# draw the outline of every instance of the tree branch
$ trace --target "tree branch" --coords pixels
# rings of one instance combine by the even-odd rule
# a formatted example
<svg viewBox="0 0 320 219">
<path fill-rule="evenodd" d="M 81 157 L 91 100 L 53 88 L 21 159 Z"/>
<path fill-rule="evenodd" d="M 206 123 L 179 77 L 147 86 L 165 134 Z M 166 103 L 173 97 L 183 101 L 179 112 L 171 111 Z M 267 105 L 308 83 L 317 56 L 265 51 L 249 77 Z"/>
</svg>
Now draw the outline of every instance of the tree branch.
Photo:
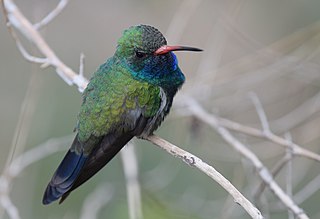
<svg viewBox="0 0 320 219">
<path fill-rule="evenodd" d="M 39 22 L 33 25 L 35 29 L 39 30 L 50 23 L 55 17 L 59 15 L 68 3 L 68 0 L 60 0 L 59 3 L 54 10 L 53 10 L 45 17 Z"/>
<path fill-rule="evenodd" d="M 224 140 L 243 156 L 249 160 L 253 164 L 257 171 L 260 177 L 266 184 L 275 195 L 282 201 L 284 205 L 294 213 L 297 218 L 304 219 L 309 218 L 300 207 L 297 206 L 294 202 L 280 187 L 274 180 L 272 176 L 266 167 L 262 163 L 256 155 L 251 151 L 243 144 L 234 137 L 232 135 L 228 130 L 220 125 L 217 118 L 213 115 L 207 112 L 193 99 L 189 97 L 185 97 L 183 102 L 185 103 L 192 114 L 203 122 L 209 125 L 217 131 Z"/>
<path fill-rule="evenodd" d="M 158 136 L 154 135 L 150 135 L 145 139 L 158 146 L 166 151 L 170 154 L 174 156 L 179 158 L 191 167 L 195 167 L 199 170 L 204 173 L 220 185 L 233 197 L 235 202 L 242 206 L 248 213 L 252 218 L 263 218 L 263 217 L 258 209 L 238 191 L 230 182 L 213 167 L 209 165 L 194 155 L 163 139 Z"/>
<path fill-rule="evenodd" d="M 83 206 L 81 210 L 80 219 L 97 219 L 99 211 L 109 203 L 113 197 L 114 191 L 113 187 L 110 185 L 107 184 L 103 185 L 99 185 L 99 186 L 95 188 L 95 190 L 88 195 L 87 196 L 83 203 Z"/>
<path fill-rule="evenodd" d="M 2 0 L 2 5 L 6 16 L 8 28 L 12 36 L 15 40 L 20 51 L 24 54 L 26 50 L 21 48 L 23 47 L 14 31 L 13 27 L 17 30 L 27 39 L 33 44 L 35 45 L 38 50 L 42 53 L 45 58 L 43 59 L 30 56 L 27 60 L 32 62 L 41 63 L 46 66 L 51 66 L 55 68 L 58 75 L 69 85 L 76 85 L 81 93 L 87 85 L 88 80 L 81 75 L 76 73 L 59 59 L 43 38 L 35 26 L 31 24 L 29 20 L 21 13 L 19 9 L 12 0 Z M 26 55 L 23 56 L 26 57 Z"/>
<path fill-rule="evenodd" d="M 121 150 L 121 158 L 123 166 L 124 174 L 126 179 L 127 199 L 129 211 L 129 218 L 132 219 L 143 219 L 142 209 L 141 198 L 141 191 L 138 176 L 139 175 L 138 164 L 134 148 L 134 144 L 130 142 L 126 145 L 126 147 Z"/>
<path fill-rule="evenodd" d="M 265 139 L 275 143 L 286 148 L 291 148 L 293 155 L 303 156 L 304 157 L 309 158 L 318 162 L 320 162 L 320 155 L 308 150 L 297 144 L 289 141 L 282 137 L 278 136 L 271 132 L 265 132 L 261 130 L 244 125 L 227 119 L 219 117 L 215 117 L 220 126 L 221 126 L 230 130 L 231 130 L 246 134 L 251 136 Z"/>
<path fill-rule="evenodd" d="M 35 26 L 30 23 L 19 10 L 12 0 L 2 0 L 2 2 L 8 24 L 9 31 L 17 43 L 21 45 L 21 46 L 17 46 L 23 48 L 12 27 L 13 26 L 17 30 L 32 43 L 36 46 L 45 58 L 44 59 L 38 58 L 26 58 L 27 56 L 23 55 L 28 61 L 40 63 L 45 66 L 49 65 L 54 67 L 58 75 L 69 85 L 76 85 L 81 93 L 89 82 L 81 73 L 83 68 L 81 60 L 80 67 L 80 74 L 75 73 L 75 72 L 61 61 L 55 54 L 42 37 L 38 31 L 39 25 Z M 150 136 L 146 139 L 157 145 L 168 149 L 166 151 L 173 155 L 183 159 L 188 165 L 195 166 L 213 179 L 217 180 L 218 183 L 223 186 L 248 213 L 253 218 L 263 218 L 259 210 L 238 191 L 234 186 L 212 167 L 205 163 L 195 156 L 183 150 L 156 136 Z"/>
<path fill-rule="evenodd" d="M 59 138 L 51 139 L 44 143 L 22 154 L 13 160 L 10 165 L 6 167 L 0 177 L 0 203 L 6 211 L 11 219 L 19 219 L 21 218 L 18 210 L 16 206 L 12 202 L 9 195 L 12 182 L 22 171 L 30 165 L 44 158 L 65 148 L 65 144 L 70 141 L 70 136 Z"/>
</svg>

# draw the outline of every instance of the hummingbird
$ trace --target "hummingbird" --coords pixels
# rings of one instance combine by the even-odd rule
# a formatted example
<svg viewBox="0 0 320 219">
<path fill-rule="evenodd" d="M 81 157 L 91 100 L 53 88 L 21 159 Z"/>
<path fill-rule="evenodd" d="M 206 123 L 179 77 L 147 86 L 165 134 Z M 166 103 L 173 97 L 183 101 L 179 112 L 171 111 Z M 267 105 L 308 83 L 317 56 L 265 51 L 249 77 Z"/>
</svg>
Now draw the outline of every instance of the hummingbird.
<svg viewBox="0 0 320 219">
<path fill-rule="evenodd" d="M 173 51 L 202 51 L 201 49 L 185 46 L 168 46 L 165 38 L 159 30 L 149 25 L 138 25 L 131 27 L 124 31 L 118 42 L 115 54 L 97 69 L 83 93 L 82 103 L 78 117 L 78 121 L 75 129 L 77 133 L 70 148 L 55 172 L 44 193 L 42 203 L 46 205 L 58 199 L 61 204 L 70 193 L 89 179 L 108 163 L 133 137 L 144 138 L 153 133 L 160 125 L 170 110 L 175 95 L 186 79 L 178 65 L 178 61 Z"/>
</svg>

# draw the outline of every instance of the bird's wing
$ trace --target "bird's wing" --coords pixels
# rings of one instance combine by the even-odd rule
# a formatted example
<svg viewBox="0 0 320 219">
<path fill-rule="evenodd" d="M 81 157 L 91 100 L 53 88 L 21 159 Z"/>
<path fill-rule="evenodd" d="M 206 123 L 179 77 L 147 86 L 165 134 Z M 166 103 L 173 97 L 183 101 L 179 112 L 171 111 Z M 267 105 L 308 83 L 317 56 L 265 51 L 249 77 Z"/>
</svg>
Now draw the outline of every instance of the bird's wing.
<svg viewBox="0 0 320 219">
<path fill-rule="evenodd" d="M 70 192 L 89 179 L 111 160 L 131 138 L 141 133 L 145 127 L 149 119 L 156 114 L 160 106 L 161 99 L 159 95 L 159 88 L 146 83 L 134 80 L 126 70 L 121 68 L 113 69 L 100 67 L 91 80 L 86 89 L 83 96 L 83 101 L 78 118 L 78 122 L 77 129 L 78 133 L 69 151 L 59 166 L 47 188 L 42 203 L 47 204 L 61 197 L 60 203 L 68 196 Z"/>
</svg>

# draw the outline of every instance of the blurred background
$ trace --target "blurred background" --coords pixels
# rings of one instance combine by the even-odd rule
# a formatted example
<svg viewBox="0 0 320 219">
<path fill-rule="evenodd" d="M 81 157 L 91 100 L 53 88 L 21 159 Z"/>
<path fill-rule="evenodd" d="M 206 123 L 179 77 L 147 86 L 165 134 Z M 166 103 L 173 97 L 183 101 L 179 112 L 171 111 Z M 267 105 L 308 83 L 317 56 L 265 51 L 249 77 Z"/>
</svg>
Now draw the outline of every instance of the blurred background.
<svg viewBox="0 0 320 219">
<path fill-rule="evenodd" d="M 137 24 L 149 24 L 156 27 L 166 36 L 168 43 L 194 46 L 204 49 L 202 54 L 178 53 L 180 66 L 186 77 L 186 83 L 176 98 L 178 102 L 182 94 L 191 96 L 200 102 L 204 108 L 216 115 L 253 127 L 261 128 L 258 116 L 248 93 L 253 92 L 257 94 L 266 112 L 272 131 L 281 136 L 289 131 L 294 142 L 319 154 L 320 120 L 320 58 L 319 54 L 320 32 L 320 0 L 282 0 L 278 1 L 258 0 L 176 0 L 148 1 L 144 0 L 94 1 L 70 1 L 59 16 L 40 32 L 62 61 L 77 72 L 79 68 L 79 56 L 82 51 L 85 55 L 85 75 L 89 78 L 98 66 L 114 53 L 117 41 L 124 29 Z M 125 179 L 120 156 L 116 156 L 99 174 L 72 194 L 62 205 L 54 204 L 45 207 L 41 203 L 43 191 L 73 138 L 72 134 L 81 100 L 81 96 L 76 87 L 70 87 L 58 77 L 53 68 L 40 69 L 39 65 L 27 62 L 20 54 L 6 27 L 3 14 L 1 14 L 0 38 L 0 133 L 1 144 L 0 169 L 4 169 L 6 162 L 50 139 L 65 137 L 60 146 L 63 150 L 29 166 L 13 181 L 11 195 L 13 203 L 18 207 L 22 218 L 80 218 L 86 198 L 98 187 L 106 184 L 113 194 L 108 203 L 98 214 L 98 218 L 129 218 Z M 190 167 L 146 141 L 134 140 L 134 149 L 137 155 L 144 218 L 195 218 L 245 218 L 249 217 L 217 183 L 195 169 Z M 213 129 L 185 113 L 181 105 L 175 104 L 172 112 L 156 133 L 162 137 L 196 155 L 212 165 L 231 181 L 247 197 L 254 202 L 254 192 L 260 180 L 251 164 L 226 144 Z M 270 142 L 240 134 L 234 133 L 239 140 L 249 146 L 269 169 L 286 154 L 284 148 Z M 298 193 L 320 174 L 320 163 L 301 157 L 295 157 L 293 161 L 292 185 L 294 194 Z M 36 24 L 57 5 L 58 1 L 20 0 L 15 2 L 28 19 Z M 280 205 L 274 195 L 267 188 L 262 195 L 259 206 L 266 218 L 288 218 L 287 210 Z M 311 218 L 320 218 L 319 204 L 320 196 L 317 182 L 310 195 L 296 201 Z M 284 168 L 275 179 L 284 189 L 286 184 L 286 169 Z M 26 48 L 34 55 L 39 53 L 24 40 Z M 1 218 L 9 218 L 1 209 Z M 13 144 L 16 148 L 12 154 Z"/>
</svg>

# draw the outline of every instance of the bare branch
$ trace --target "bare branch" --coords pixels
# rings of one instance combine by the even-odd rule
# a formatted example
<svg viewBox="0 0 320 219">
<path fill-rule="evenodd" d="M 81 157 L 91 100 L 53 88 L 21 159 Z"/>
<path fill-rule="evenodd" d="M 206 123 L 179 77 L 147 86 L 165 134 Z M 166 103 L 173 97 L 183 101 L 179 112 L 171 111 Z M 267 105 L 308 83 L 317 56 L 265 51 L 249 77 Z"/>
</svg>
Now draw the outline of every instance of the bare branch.
<svg viewBox="0 0 320 219">
<path fill-rule="evenodd" d="M 80 92 L 82 92 L 86 86 L 89 81 L 82 76 L 76 73 L 59 59 L 48 45 L 35 27 L 25 17 L 14 3 L 12 0 L 3 0 L 2 3 L 8 22 L 9 31 L 12 35 L 16 41 L 17 37 L 14 32 L 12 25 L 17 30 L 38 48 L 41 53 L 45 56 L 46 65 L 50 65 L 54 67 L 59 76 L 69 85 L 73 85 L 73 84 L 77 86 Z"/>
<path fill-rule="evenodd" d="M 69 84 L 73 84 L 77 85 L 80 91 L 83 91 L 89 81 L 83 77 L 83 56 L 80 57 L 80 65 L 79 74 L 77 74 L 62 62 L 58 58 L 44 40 L 37 30 L 38 29 L 52 20 L 59 12 L 62 2 L 68 2 L 62 0 L 55 10 L 42 21 L 36 25 L 32 25 L 21 13 L 15 5 L 12 0 L 3 0 L 3 2 L 9 24 L 9 30 L 14 36 L 14 31 L 11 25 L 19 31 L 38 48 L 45 58 L 38 58 L 28 54 L 17 38 L 16 41 L 18 48 L 26 59 L 33 62 L 42 63 L 42 66 L 46 66 L 50 65 L 56 68 L 58 75 Z M 223 122 L 219 118 L 214 118 L 215 122 L 211 124 L 227 142 L 234 146 L 236 150 L 251 161 L 257 169 L 261 178 L 265 181 L 270 188 L 289 209 L 290 208 L 298 218 L 307 218 L 307 217 L 300 208 L 293 203 L 293 201 L 282 194 L 283 192 L 279 186 L 275 183 L 267 169 L 266 169 L 258 158 L 240 142 L 235 139 L 228 130 L 220 126 Z M 319 155 L 304 149 L 296 144 L 290 143 L 284 139 L 271 133 L 267 119 L 262 107 L 257 98 L 256 99 L 256 107 L 263 127 L 263 131 L 248 127 L 242 126 L 239 124 L 236 125 L 237 129 L 240 127 L 244 129 L 238 131 L 249 134 L 251 132 L 252 136 L 263 137 L 287 148 L 292 144 L 292 153 L 310 158 L 320 161 Z M 193 163 L 202 161 L 198 158 L 188 153 L 179 148 L 174 148 L 177 150 L 184 153 L 180 154 L 176 151 L 167 151 L 172 154 L 181 158 L 188 164 L 192 166 L 197 166 Z M 160 147 L 165 147 L 166 141 L 155 136 L 151 136 L 147 139 L 156 144 L 165 144 Z M 260 212 L 249 202 L 248 206 L 252 207 L 251 212 L 254 216 L 258 216 L 254 218 L 262 218 Z M 194 11 L 198 3 L 197 4 L 189 2 L 189 7 Z M 213 169 L 213 167 L 207 166 L 201 170 L 206 171 L 206 168 Z M 232 124 L 235 125 L 236 123 L 229 121 L 228 125 Z M 211 176 L 212 172 L 206 172 L 206 174 Z M 155 137 L 159 143 L 155 143 Z"/>
<path fill-rule="evenodd" d="M 113 195 L 114 191 L 112 186 L 107 184 L 108 185 L 101 185 L 97 187 L 94 191 L 87 196 L 83 203 L 83 205 L 80 216 L 80 219 L 94 219 L 98 218 L 98 214 L 101 209 L 109 203 Z"/>
<path fill-rule="evenodd" d="M 243 144 L 235 138 L 232 135 L 228 130 L 220 125 L 217 119 L 214 115 L 210 114 L 203 109 L 196 101 L 189 97 L 184 98 L 184 103 L 190 108 L 188 108 L 193 114 L 196 117 L 216 130 L 226 142 L 230 145 L 243 156 L 249 160 L 254 166 L 259 174 L 260 178 L 265 182 L 273 193 L 282 201 L 284 205 L 294 213 L 297 218 L 304 219 L 309 218 L 300 207 L 297 206 L 294 202 L 280 187 L 274 180 L 272 176 L 266 167 L 262 163 L 256 155 L 252 152 Z"/>
<path fill-rule="evenodd" d="M 270 131 L 271 133 L 268 121 L 266 114 L 258 97 L 256 93 L 251 92 L 250 91 L 249 96 L 253 103 L 255 107 L 259 117 L 260 121 L 262 125 L 263 131 L 264 132 L 265 132 L 267 136 Z"/>
<path fill-rule="evenodd" d="M 294 199 L 295 199 L 297 203 L 302 203 L 307 199 L 313 195 L 314 193 L 320 189 L 320 175 L 319 175 L 312 180 L 306 185 L 305 185 L 303 189 L 302 189 L 294 195 Z"/>
<path fill-rule="evenodd" d="M 11 183 L 22 171 L 30 165 L 52 154 L 64 149 L 67 142 L 70 142 L 70 136 L 59 138 L 51 139 L 44 143 L 22 154 L 13 160 L 11 164 L 6 167 L 0 177 L 0 203 L 5 210 L 8 214 L 11 219 L 19 219 L 21 218 L 19 214 L 18 210 L 11 200 L 9 196 Z"/>
<path fill-rule="evenodd" d="M 256 94 L 250 92 L 250 96 L 254 104 L 260 119 L 263 128 L 262 133 L 265 137 L 274 142 L 287 147 L 291 152 L 293 154 L 295 154 L 308 157 L 312 159 L 316 160 L 320 162 L 320 155 L 314 153 L 304 149 L 302 147 L 295 144 L 291 141 L 288 141 L 288 139 L 281 138 L 272 133 L 271 129 L 270 129 L 267 117 L 261 103 L 258 98 Z"/>
<path fill-rule="evenodd" d="M 13 178 L 15 177 L 22 172 L 25 168 L 34 163 L 50 155 L 66 148 L 67 143 L 70 143 L 71 136 L 72 135 L 68 136 L 57 138 L 50 139 L 44 143 L 20 155 L 13 161 L 12 162 L 7 170 L 4 175 L 9 176 Z"/>
<path fill-rule="evenodd" d="M 234 198 L 235 202 L 242 206 L 248 213 L 252 218 L 263 218 L 263 217 L 258 209 L 238 191 L 229 181 L 216 170 L 211 166 L 206 163 L 199 158 L 192 154 L 178 147 L 159 137 L 154 135 L 149 135 L 146 139 L 168 152 L 170 154 L 183 160 L 187 164 L 193 167 L 195 167 L 199 170 L 204 173 L 220 185 Z"/>
<path fill-rule="evenodd" d="M 271 171 L 272 176 L 275 178 L 277 176 L 280 171 L 291 158 L 291 156 L 289 156 L 286 152 L 285 156 L 284 156 L 276 163 Z M 260 199 L 260 196 L 263 192 L 266 186 L 266 184 L 263 180 L 261 183 L 256 190 L 256 191 L 253 192 L 254 196 L 255 199 L 258 200 Z"/>
<path fill-rule="evenodd" d="M 82 76 L 83 78 L 84 74 L 84 66 L 85 56 L 82 52 L 80 55 L 80 59 L 79 72 L 79 76 Z"/>
<path fill-rule="evenodd" d="M 45 58 L 36 57 L 28 53 L 26 49 L 25 49 L 20 41 L 16 36 L 14 33 L 13 37 L 14 36 L 17 47 L 24 58 L 28 61 L 33 63 L 37 63 L 41 64 L 46 63 L 49 61 L 47 60 L 49 59 Z"/>
<path fill-rule="evenodd" d="M 39 22 L 33 25 L 35 29 L 39 30 L 50 23 L 53 19 L 59 15 L 68 3 L 68 0 L 60 0 L 59 4 L 58 4 L 54 10 L 53 10 L 45 17 Z"/>
<path fill-rule="evenodd" d="M 17 208 L 12 202 L 8 194 L 0 192 L 0 202 L 2 206 L 6 211 L 11 219 L 19 219 L 21 218 L 19 212 Z M 1 191 L 3 189 L 1 188 L 0 188 Z M 4 185 L 0 185 L 1 187 Z M 0 183 L 2 183 L 1 181 Z"/>
<path fill-rule="evenodd" d="M 143 219 L 142 209 L 141 198 L 141 192 L 140 185 L 138 179 L 138 162 L 137 162 L 133 143 L 129 142 L 124 149 L 122 149 L 120 154 L 123 166 L 123 168 L 126 180 L 127 196 L 129 212 L 129 218 L 132 219 Z"/>
<path fill-rule="evenodd" d="M 287 163 L 286 185 L 286 191 L 288 196 L 292 198 L 292 161 L 294 149 L 295 146 L 292 141 L 292 138 L 289 132 L 286 135 L 287 147 L 286 151 L 286 155 L 282 161 L 281 165 L 277 166 L 280 168 L 276 169 L 276 173 L 278 173 L 284 164 Z M 271 132 L 270 127 L 267 118 L 267 117 L 261 103 L 258 97 L 255 93 L 250 93 L 250 97 L 252 100 L 255 106 L 257 112 L 259 116 L 263 129 L 262 133 L 266 136 L 270 136 L 271 138 L 275 135 Z M 255 194 L 259 196 L 263 190 L 266 184 L 262 183 L 259 188 L 260 192 Z M 288 215 L 289 219 L 293 219 L 295 217 L 294 216 L 292 212 L 288 210 Z M 275 176 L 275 174 L 272 175 Z"/>
<path fill-rule="evenodd" d="M 18 118 L 18 121 L 15 128 L 10 148 L 10 150 L 6 163 L 6 167 L 11 163 L 14 158 L 15 153 L 17 153 L 22 152 L 24 147 L 25 147 L 27 140 L 27 138 L 30 128 L 32 116 L 34 112 L 34 106 L 36 102 L 36 97 L 38 93 L 36 89 L 37 80 L 36 79 L 36 74 L 32 74 L 28 84 L 28 87 L 25 93 L 21 106 Z"/>
<path fill-rule="evenodd" d="M 286 191 L 288 196 L 292 198 L 292 160 L 293 156 L 291 148 L 288 148 L 286 151 L 286 156 L 290 157 L 289 158 L 287 165 L 286 183 Z M 289 132 L 286 135 L 286 139 L 290 142 L 292 142 L 292 137 Z M 294 216 L 292 212 L 288 210 L 288 219 L 294 219 Z"/>
<path fill-rule="evenodd" d="M 293 197 L 296 202 L 296 203 L 300 204 L 302 203 L 316 193 L 320 188 L 320 175 L 319 175 L 316 177 L 304 186 L 301 190 L 296 193 Z M 271 208 L 275 211 L 283 210 L 283 206 L 281 203 L 277 202 L 276 203 L 272 203 Z"/>
<path fill-rule="evenodd" d="M 288 142 L 286 139 L 276 135 L 271 132 L 267 133 L 258 129 L 246 126 L 239 123 L 234 122 L 224 118 L 215 117 L 220 126 L 224 127 L 228 129 L 243 133 L 252 136 L 266 139 L 286 148 L 287 148 L 291 147 L 293 155 L 303 156 L 310 159 L 320 162 L 320 155 L 319 155 L 300 146 L 294 143 Z"/>
<path fill-rule="evenodd" d="M 319 102 L 320 96 L 320 91 L 310 98 L 306 100 L 300 105 L 282 117 L 276 120 L 271 122 L 272 127 L 275 127 L 276 131 L 281 132 L 291 129 L 302 123 L 302 122 L 306 120 L 318 112 L 319 112 L 320 106 L 320 100 Z"/>
</svg>

